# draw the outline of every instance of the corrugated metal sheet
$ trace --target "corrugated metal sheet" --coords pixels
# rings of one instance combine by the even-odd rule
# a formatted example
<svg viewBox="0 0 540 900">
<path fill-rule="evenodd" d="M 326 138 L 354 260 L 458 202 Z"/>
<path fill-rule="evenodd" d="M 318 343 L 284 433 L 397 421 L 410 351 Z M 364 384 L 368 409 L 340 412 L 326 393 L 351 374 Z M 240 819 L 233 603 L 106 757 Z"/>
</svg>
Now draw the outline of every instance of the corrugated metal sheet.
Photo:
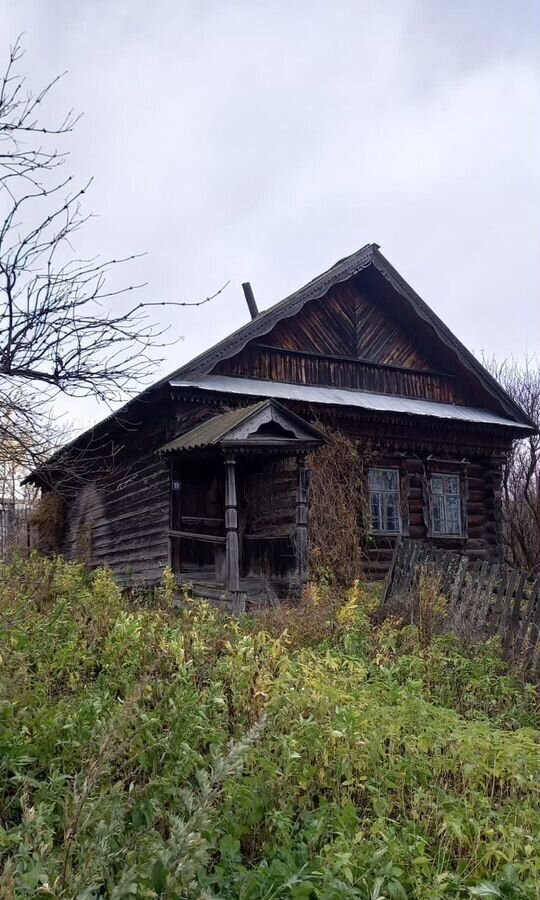
<svg viewBox="0 0 540 900">
<path fill-rule="evenodd" d="M 243 439 L 238 437 L 238 429 L 252 418 L 259 426 L 267 422 L 274 421 L 283 426 L 291 425 L 291 437 L 265 434 L 257 437 L 256 433 L 249 435 L 249 443 L 253 446 L 275 445 L 288 446 L 301 444 L 305 446 L 323 443 L 327 440 L 324 435 L 300 417 L 277 402 L 275 398 L 268 398 L 246 407 L 230 410 L 214 416 L 175 438 L 160 448 L 158 452 L 163 453 L 222 445 Z M 265 410 L 269 413 L 262 419 L 256 415 Z"/>
<path fill-rule="evenodd" d="M 175 450 L 186 450 L 215 445 L 230 432 L 253 414 L 267 404 L 266 400 L 249 406 L 225 412 L 213 417 L 198 425 L 184 434 L 179 436 L 160 448 L 160 452 L 169 452 Z"/>
<path fill-rule="evenodd" d="M 419 400 L 389 395 L 339 388 L 266 381 L 229 376 L 213 375 L 205 375 L 188 380 L 177 379 L 173 378 L 170 383 L 173 387 L 190 388 L 254 397 L 274 398 L 280 400 L 294 400 L 309 403 L 346 406 L 381 412 L 396 413 L 418 416 L 425 416 L 473 423 L 504 426 L 531 431 L 528 426 L 497 415 L 484 409 L 423 400 Z"/>
</svg>

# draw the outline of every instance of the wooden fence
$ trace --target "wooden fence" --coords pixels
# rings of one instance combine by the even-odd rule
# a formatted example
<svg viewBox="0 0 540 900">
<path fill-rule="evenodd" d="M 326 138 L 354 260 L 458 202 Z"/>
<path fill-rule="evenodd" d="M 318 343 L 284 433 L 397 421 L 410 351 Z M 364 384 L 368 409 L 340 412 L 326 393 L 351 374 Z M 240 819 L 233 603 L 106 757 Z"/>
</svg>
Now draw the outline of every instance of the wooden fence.
<svg viewBox="0 0 540 900">
<path fill-rule="evenodd" d="M 392 564 L 385 583 L 384 600 L 385 605 L 398 603 L 417 594 L 423 578 L 431 576 L 437 580 L 437 589 L 448 599 L 453 620 L 459 622 L 460 631 L 473 637 L 500 635 L 505 656 L 519 661 L 528 672 L 540 671 L 540 578 L 498 563 L 474 560 L 454 552 L 441 550 L 419 542 L 403 541 L 396 548 Z"/>
</svg>

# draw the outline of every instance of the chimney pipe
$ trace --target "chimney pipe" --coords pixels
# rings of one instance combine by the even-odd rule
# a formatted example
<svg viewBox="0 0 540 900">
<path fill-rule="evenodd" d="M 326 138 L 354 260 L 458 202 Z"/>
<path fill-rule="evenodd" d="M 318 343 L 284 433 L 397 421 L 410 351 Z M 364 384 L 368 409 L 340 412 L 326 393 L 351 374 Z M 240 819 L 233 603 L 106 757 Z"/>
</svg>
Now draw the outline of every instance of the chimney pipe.
<svg viewBox="0 0 540 900">
<path fill-rule="evenodd" d="M 258 311 L 252 288 L 249 282 L 242 284 L 242 287 L 252 320 L 258 316 Z"/>
</svg>

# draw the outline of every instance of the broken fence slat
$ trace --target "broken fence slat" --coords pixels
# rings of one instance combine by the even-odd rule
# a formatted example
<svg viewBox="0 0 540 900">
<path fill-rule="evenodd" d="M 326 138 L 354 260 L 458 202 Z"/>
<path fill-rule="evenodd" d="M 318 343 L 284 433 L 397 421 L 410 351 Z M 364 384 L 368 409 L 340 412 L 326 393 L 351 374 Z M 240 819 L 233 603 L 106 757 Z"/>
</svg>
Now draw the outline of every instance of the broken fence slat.
<svg viewBox="0 0 540 900">
<path fill-rule="evenodd" d="M 492 636 L 498 632 L 504 607 L 504 599 L 506 592 L 506 585 L 509 574 L 507 569 L 501 568 L 499 574 L 499 578 L 495 588 L 495 596 L 493 600 L 493 605 L 488 615 L 487 630 L 488 636 Z"/>
<path fill-rule="evenodd" d="M 406 539 L 396 545 L 384 592 L 384 603 L 416 593 L 424 576 L 434 575 L 438 579 L 439 589 L 448 597 L 454 616 L 458 615 L 465 626 L 474 631 L 482 631 L 489 636 L 499 633 L 502 639 L 504 654 L 509 655 L 520 653 L 523 664 L 532 667 L 538 662 L 540 643 L 540 577 L 532 582 L 527 573 L 484 560 L 472 560 L 467 556 Z"/>
<path fill-rule="evenodd" d="M 521 617 L 517 634 L 514 643 L 514 647 L 515 653 L 520 654 L 524 651 L 524 662 L 527 667 L 527 654 L 532 628 L 532 624 L 540 588 L 540 579 L 535 579 L 530 586 L 528 597 L 525 597 L 526 603 L 523 613 Z"/>
</svg>

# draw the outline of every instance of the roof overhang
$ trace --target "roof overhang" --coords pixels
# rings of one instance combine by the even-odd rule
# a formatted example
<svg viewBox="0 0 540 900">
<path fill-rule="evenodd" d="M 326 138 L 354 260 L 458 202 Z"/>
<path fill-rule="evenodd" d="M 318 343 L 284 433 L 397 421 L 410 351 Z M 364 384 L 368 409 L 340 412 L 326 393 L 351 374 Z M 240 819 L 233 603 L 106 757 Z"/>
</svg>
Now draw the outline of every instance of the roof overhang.
<svg viewBox="0 0 540 900">
<path fill-rule="evenodd" d="M 532 429 L 528 426 L 480 408 L 410 398 L 335 387 L 275 382 L 229 376 L 210 374 L 184 380 L 173 378 L 170 383 L 172 387 L 185 390 L 194 389 L 222 394 L 230 394 L 256 398 L 270 398 L 331 406 L 343 406 L 375 412 L 420 417 L 428 417 L 459 422 L 509 428 L 528 435 Z"/>
</svg>

